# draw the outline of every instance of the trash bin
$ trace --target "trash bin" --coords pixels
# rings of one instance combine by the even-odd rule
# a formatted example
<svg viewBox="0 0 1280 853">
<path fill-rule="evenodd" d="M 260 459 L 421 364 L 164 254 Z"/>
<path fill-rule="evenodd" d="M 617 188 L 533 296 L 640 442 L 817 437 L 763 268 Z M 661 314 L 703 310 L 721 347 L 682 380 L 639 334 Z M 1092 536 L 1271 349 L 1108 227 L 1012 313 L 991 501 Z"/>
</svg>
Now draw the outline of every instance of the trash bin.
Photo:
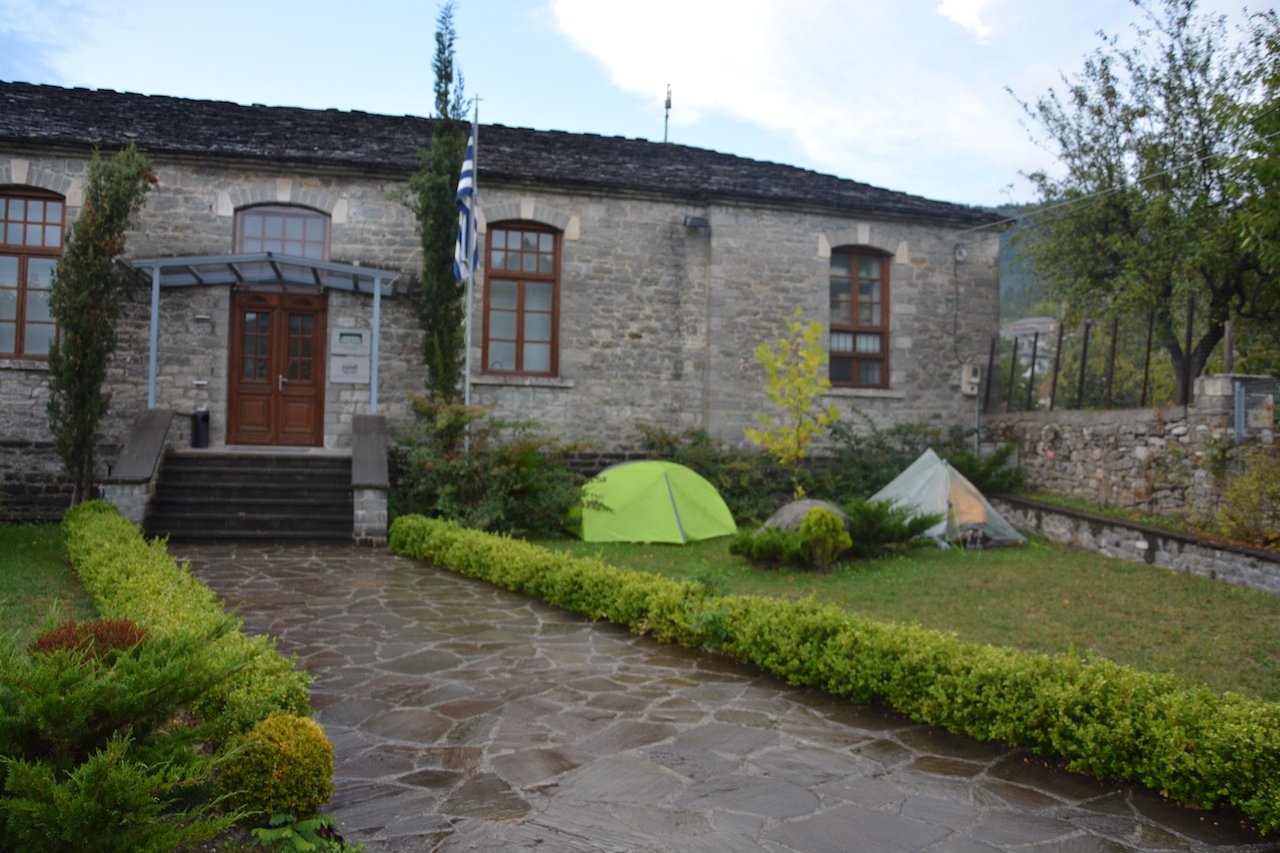
<svg viewBox="0 0 1280 853">
<path fill-rule="evenodd" d="M 198 409 L 192 413 L 192 448 L 207 448 L 209 445 L 209 411 L 206 409 Z"/>
</svg>

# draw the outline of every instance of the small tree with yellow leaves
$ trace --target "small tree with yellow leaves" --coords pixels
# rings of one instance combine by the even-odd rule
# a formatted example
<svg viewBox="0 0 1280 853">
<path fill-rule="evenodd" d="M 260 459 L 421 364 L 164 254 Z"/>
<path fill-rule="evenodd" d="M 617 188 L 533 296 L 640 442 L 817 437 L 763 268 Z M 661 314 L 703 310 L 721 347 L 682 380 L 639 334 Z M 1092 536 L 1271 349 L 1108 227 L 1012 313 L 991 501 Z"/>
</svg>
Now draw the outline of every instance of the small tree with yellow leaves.
<svg viewBox="0 0 1280 853">
<path fill-rule="evenodd" d="M 801 465 L 814 438 L 839 418 L 839 412 L 834 405 L 823 408 L 818 407 L 819 397 L 832 386 L 824 371 L 827 357 L 821 342 L 823 327 L 818 321 L 805 322 L 802 309 L 798 307 L 788 323 L 788 336 L 761 343 L 755 352 L 755 359 L 765 368 L 767 396 L 784 412 L 780 418 L 764 411 L 758 415 L 759 428 L 748 428 L 745 432 L 747 438 L 765 450 L 784 468 L 791 472 L 796 499 L 805 495 L 800 480 Z"/>
</svg>

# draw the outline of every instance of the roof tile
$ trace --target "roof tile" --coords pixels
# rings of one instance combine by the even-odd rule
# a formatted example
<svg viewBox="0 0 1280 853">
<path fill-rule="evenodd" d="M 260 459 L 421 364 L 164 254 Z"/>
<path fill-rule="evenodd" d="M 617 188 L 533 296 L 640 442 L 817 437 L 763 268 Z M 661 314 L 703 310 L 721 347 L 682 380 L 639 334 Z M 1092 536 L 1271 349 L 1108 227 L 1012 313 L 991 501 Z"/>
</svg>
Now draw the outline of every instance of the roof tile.
<svg viewBox="0 0 1280 853">
<path fill-rule="evenodd" d="M 429 143 L 434 120 L 411 116 L 388 116 L 362 112 L 253 105 L 0 81 L 0 143 L 116 147 L 132 142 L 152 153 L 230 157 L 409 172 L 418 167 L 418 151 Z M 481 182 L 508 182 L 605 191 L 640 191 L 699 202 L 727 201 L 820 209 L 847 214 L 930 220 L 965 226 L 993 223 L 999 218 L 982 209 L 935 201 L 817 172 L 682 145 L 588 134 L 483 125 L 480 130 L 479 159 Z"/>
</svg>

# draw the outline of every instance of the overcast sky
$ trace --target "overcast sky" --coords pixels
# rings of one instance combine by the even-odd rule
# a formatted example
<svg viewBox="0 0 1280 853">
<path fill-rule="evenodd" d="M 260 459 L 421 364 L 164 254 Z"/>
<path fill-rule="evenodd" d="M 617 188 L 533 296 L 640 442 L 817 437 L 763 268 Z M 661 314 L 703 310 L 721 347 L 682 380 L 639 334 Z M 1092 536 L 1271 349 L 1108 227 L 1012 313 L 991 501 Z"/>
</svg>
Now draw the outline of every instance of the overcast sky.
<svg viewBox="0 0 1280 853">
<path fill-rule="evenodd" d="M 663 140 L 665 87 L 672 86 L 669 140 L 757 159 L 777 161 L 941 200 L 980 205 L 1033 199 L 1022 173 L 1052 166 L 1052 155 L 1030 142 L 1015 95 L 1032 100 L 1081 68 L 1086 55 L 1101 44 L 1097 31 L 1126 34 L 1138 13 L 1126 0 L 457 0 L 457 57 L 469 95 L 478 95 L 481 122 Z M 431 65 L 437 2 L 307 0 L 0 0 L 0 79 L 253 103 L 429 116 L 433 109 Z M 1201 0 L 1201 7 L 1243 20 L 1240 2 Z"/>
</svg>

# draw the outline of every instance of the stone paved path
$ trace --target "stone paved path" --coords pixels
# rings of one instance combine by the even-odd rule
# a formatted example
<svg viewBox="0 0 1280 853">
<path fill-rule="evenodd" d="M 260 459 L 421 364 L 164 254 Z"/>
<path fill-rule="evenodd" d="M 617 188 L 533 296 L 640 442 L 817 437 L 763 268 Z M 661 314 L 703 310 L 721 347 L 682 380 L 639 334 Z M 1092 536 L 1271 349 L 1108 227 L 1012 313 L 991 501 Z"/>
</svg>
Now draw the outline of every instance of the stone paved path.
<svg viewBox="0 0 1280 853">
<path fill-rule="evenodd" d="M 652 642 L 381 550 L 302 546 L 174 546 L 175 553 L 245 618 L 249 631 L 269 633 L 314 676 L 313 701 L 338 754 L 337 793 L 329 806 L 347 840 L 375 851 L 479 850 L 882 851 L 1278 851 L 1231 818 L 1172 806 L 1145 789 L 1109 786 L 1049 767 L 1021 752 L 957 737 L 886 714 L 793 688 L 722 659 Z"/>
</svg>

